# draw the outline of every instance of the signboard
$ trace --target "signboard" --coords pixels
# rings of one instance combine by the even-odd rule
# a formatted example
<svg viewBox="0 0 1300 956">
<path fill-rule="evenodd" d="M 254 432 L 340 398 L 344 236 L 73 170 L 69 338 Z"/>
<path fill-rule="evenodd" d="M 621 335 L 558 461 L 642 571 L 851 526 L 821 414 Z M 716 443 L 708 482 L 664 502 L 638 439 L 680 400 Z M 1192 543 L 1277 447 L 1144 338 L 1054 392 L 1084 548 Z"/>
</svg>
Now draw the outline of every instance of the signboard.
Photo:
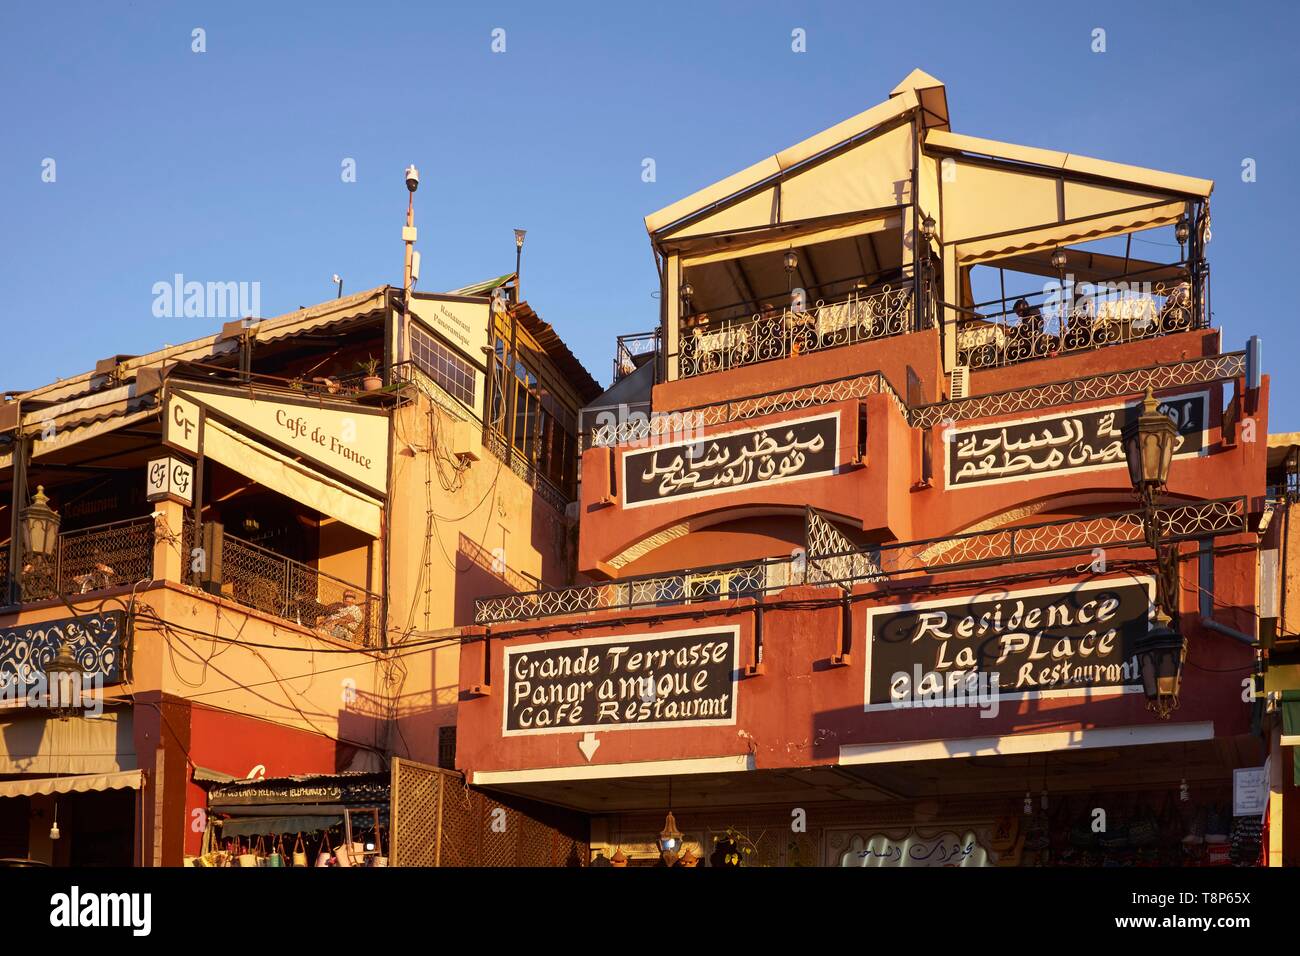
<svg viewBox="0 0 1300 956">
<path fill-rule="evenodd" d="M 505 695 L 503 705 L 503 732 L 504 736 L 610 730 L 716 726 L 735 723 L 739 628 L 730 627 L 586 640 L 552 642 L 509 648 L 504 653 Z"/>
<path fill-rule="evenodd" d="M 201 411 L 199 405 L 185 396 L 169 391 L 163 422 L 163 443 L 197 457 L 199 453 L 200 443 Z"/>
<path fill-rule="evenodd" d="M 1137 417 L 1139 403 L 1129 403 L 953 430 L 945 434 L 945 464 L 948 489 L 1125 466 L 1125 457 L 1121 434 L 1124 425 Z M 1160 409 L 1172 419 L 1180 432 L 1175 447 L 1175 457 L 1203 454 L 1206 447 L 1205 433 L 1208 423 L 1209 393 L 1205 391 L 1161 399 Z"/>
<path fill-rule="evenodd" d="M 411 311 L 423 324 L 434 331 L 449 344 L 476 365 L 482 366 L 484 360 L 483 348 L 488 345 L 489 302 L 485 299 L 477 298 L 458 299 L 454 298 L 433 298 L 417 295 L 412 298 Z"/>
<path fill-rule="evenodd" d="M 867 621 L 866 711 L 882 711 L 912 707 L 989 707 L 1001 700 L 1031 699 L 1077 695 L 1095 692 L 1118 693 L 1142 692 L 1141 679 L 1134 644 L 1148 629 L 1154 589 L 1153 578 L 1115 578 L 1068 587 L 1032 589 L 869 609 Z"/>
<path fill-rule="evenodd" d="M 924 837 L 914 830 L 902 835 L 879 833 L 853 836 L 839 856 L 839 865 L 843 867 L 900 867 L 919 868 L 942 867 L 978 867 L 995 865 L 995 859 L 983 845 L 973 830 L 948 830 Z"/>
<path fill-rule="evenodd" d="M 164 500 L 173 500 L 190 507 L 193 502 L 193 466 L 183 461 L 171 457 L 149 461 L 146 471 L 146 499 L 149 503 Z"/>
<path fill-rule="evenodd" d="M 627 453 L 622 457 L 622 498 L 626 508 L 738 490 L 745 487 L 766 486 L 835 473 L 839 442 L 839 414 L 830 414 L 764 427 L 713 435 L 706 438 Z"/>
<path fill-rule="evenodd" d="M 1233 774 L 1233 816 L 1262 817 L 1267 810 L 1269 797 L 1268 768 L 1265 766 L 1253 768 L 1235 768 Z"/>
<path fill-rule="evenodd" d="M 186 392 L 174 392 L 169 398 L 166 419 L 179 418 L 188 422 L 186 407 L 200 405 L 210 413 L 214 412 L 240 427 L 305 458 L 340 476 L 381 495 L 387 491 L 388 443 L 388 416 L 382 412 L 359 406 L 345 406 L 276 395 L 202 389 L 186 385 Z M 177 425 L 178 434 L 184 434 L 183 426 Z"/>
<path fill-rule="evenodd" d="M 342 774 L 338 775 L 317 775 L 232 782 L 212 787 L 209 791 L 209 805 L 213 807 L 228 807 L 289 804 L 387 804 L 389 800 L 389 780 L 387 774 Z"/>
</svg>

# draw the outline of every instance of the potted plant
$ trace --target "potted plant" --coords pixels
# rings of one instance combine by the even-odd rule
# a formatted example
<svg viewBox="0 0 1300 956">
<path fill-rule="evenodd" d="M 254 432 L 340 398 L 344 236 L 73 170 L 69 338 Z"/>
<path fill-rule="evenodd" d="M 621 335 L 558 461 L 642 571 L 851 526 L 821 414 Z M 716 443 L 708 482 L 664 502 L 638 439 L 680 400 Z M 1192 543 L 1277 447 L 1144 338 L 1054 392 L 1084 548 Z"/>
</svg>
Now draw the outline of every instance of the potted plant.
<svg viewBox="0 0 1300 956">
<path fill-rule="evenodd" d="M 364 392 L 376 391 L 382 388 L 383 382 L 378 373 L 380 363 L 378 359 L 371 356 L 364 361 L 359 363 L 359 367 L 366 373 L 362 382 Z"/>
</svg>

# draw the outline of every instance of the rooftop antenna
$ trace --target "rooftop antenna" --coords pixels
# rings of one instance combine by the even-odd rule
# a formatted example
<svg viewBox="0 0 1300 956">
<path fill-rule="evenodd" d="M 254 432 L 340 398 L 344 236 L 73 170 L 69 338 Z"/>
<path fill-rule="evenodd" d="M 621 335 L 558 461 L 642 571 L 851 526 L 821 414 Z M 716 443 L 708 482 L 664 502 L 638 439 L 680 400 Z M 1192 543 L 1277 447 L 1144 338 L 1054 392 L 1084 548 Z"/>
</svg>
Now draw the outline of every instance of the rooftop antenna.
<svg viewBox="0 0 1300 956">
<path fill-rule="evenodd" d="M 342 298 L 343 279 L 339 274 L 335 273 L 332 277 L 333 282 L 337 285 L 337 294 L 336 298 Z"/>
</svg>

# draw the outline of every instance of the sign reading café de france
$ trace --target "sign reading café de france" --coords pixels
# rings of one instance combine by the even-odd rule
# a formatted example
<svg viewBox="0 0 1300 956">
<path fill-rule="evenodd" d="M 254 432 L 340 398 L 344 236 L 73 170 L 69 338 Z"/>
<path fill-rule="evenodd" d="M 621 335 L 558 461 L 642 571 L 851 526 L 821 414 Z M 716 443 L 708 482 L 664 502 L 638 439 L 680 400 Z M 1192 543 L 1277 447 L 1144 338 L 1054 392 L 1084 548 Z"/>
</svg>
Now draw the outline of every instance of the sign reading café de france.
<svg viewBox="0 0 1300 956">
<path fill-rule="evenodd" d="M 1034 478 L 1125 465 L 1125 456 L 1121 434 L 1123 426 L 1139 413 L 1137 403 L 1085 409 L 1063 414 L 956 429 L 945 435 L 947 488 L 955 488 Z M 1205 432 L 1208 423 L 1209 393 L 1204 391 L 1161 399 L 1160 408 L 1178 427 L 1175 457 L 1201 454 L 1206 447 Z"/>
<path fill-rule="evenodd" d="M 1122 693 L 1141 691 L 1141 677 L 1135 652 L 1136 641 L 1147 631 L 1155 584 L 1149 576 L 1086 582 L 1078 585 L 985 594 L 869 610 L 867 626 L 866 711 L 881 711 L 907 707 L 978 706 L 995 701 L 1078 695 L 1091 692 Z"/>
<path fill-rule="evenodd" d="M 622 496 L 626 508 L 835 473 L 839 433 L 839 414 L 831 414 L 705 437 L 628 453 L 623 456 Z"/>
<path fill-rule="evenodd" d="M 551 642 L 508 648 L 504 652 L 505 692 L 503 706 L 503 732 L 504 736 L 631 729 L 726 725 L 735 723 L 739 628 L 721 627 L 600 639 Z"/>
</svg>

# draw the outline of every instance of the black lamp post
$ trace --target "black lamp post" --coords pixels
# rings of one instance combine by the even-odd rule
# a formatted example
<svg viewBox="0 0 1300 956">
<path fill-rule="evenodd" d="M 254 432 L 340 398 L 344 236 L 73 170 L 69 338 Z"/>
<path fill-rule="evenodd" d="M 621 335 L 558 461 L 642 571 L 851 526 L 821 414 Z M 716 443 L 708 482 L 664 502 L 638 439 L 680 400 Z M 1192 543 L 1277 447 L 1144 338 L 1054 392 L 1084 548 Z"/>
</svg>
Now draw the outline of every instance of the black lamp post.
<svg viewBox="0 0 1300 956">
<path fill-rule="evenodd" d="M 1156 498 L 1166 489 L 1175 444 L 1178 436 L 1177 428 L 1168 416 L 1161 412 L 1152 390 L 1148 387 L 1137 418 L 1123 427 L 1122 436 L 1131 483 L 1142 501 L 1144 534 L 1156 557 L 1156 608 L 1152 627 L 1139 640 L 1135 649 L 1148 706 L 1160 719 L 1167 719 L 1177 707 L 1182 665 L 1186 655 L 1186 641 L 1174 624 L 1178 614 L 1177 554 L 1175 545 L 1163 545 L 1160 540 L 1159 518 L 1156 509 Z"/>
</svg>

